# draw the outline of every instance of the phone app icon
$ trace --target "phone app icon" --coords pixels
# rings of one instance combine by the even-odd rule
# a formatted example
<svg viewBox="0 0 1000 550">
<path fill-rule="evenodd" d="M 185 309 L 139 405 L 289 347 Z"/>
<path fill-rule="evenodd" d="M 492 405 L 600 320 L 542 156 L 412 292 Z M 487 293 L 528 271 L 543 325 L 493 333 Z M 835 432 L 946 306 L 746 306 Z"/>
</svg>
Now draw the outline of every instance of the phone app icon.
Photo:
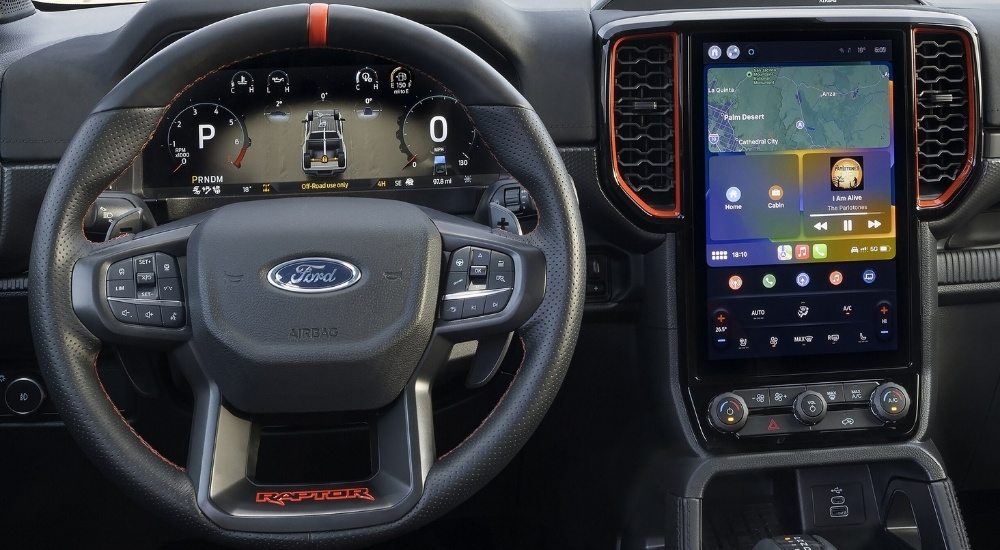
<svg viewBox="0 0 1000 550">
<path fill-rule="evenodd" d="M 768 289 L 773 288 L 776 284 L 776 277 L 772 274 L 767 274 L 763 277 L 762 282 L 763 286 Z"/>
<path fill-rule="evenodd" d="M 810 257 L 810 246 L 807 244 L 797 244 L 795 247 L 795 260 L 808 260 Z"/>
<path fill-rule="evenodd" d="M 828 254 L 828 249 L 826 244 L 819 243 L 821 244 L 814 244 L 812 248 L 812 254 L 815 259 L 825 259 Z"/>
<path fill-rule="evenodd" d="M 784 261 L 788 261 L 792 259 L 793 255 L 793 250 L 791 245 L 779 245 L 777 248 L 777 255 L 779 260 Z"/>
</svg>

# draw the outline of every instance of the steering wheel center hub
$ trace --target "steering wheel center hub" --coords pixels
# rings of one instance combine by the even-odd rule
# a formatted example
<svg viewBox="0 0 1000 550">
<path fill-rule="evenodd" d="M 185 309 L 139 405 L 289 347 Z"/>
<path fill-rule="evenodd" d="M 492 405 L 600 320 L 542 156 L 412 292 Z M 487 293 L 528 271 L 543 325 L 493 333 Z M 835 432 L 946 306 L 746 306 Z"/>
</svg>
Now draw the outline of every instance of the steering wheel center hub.
<svg viewBox="0 0 1000 550">
<path fill-rule="evenodd" d="M 220 208 L 193 233 L 190 243 L 188 272 L 193 346 L 228 402 L 246 413 L 276 413 L 374 409 L 387 405 L 401 392 L 426 348 L 432 329 L 440 267 L 441 239 L 433 223 L 420 209 L 404 203 L 364 199 L 314 197 L 241 203 Z M 372 224 L 372 220 L 385 220 L 389 223 Z"/>
</svg>

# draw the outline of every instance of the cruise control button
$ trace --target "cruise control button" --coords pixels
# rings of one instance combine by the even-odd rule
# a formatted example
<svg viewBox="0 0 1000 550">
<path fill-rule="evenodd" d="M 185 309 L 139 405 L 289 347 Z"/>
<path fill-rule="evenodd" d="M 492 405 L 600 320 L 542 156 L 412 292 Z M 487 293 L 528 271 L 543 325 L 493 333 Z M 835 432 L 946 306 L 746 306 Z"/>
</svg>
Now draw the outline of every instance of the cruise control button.
<svg viewBox="0 0 1000 550">
<path fill-rule="evenodd" d="M 513 271 L 514 268 L 512 259 L 509 255 L 499 252 L 493 251 L 491 255 L 490 264 L 489 268 L 491 272 L 504 271 Z"/>
<path fill-rule="evenodd" d="M 484 314 L 493 314 L 502 311 L 506 306 L 510 297 L 510 292 L 505 292 L 503 293 L 495 294 L 486 297 Z"/>
<path fill-rule="evenodd" d="M 136 307 L 134 304 L 114 301 L 108 301 L 115 318 L 124 323 L 134 324 L 138 322 L 138 317 Z"/>
<path fill-rule="evenodd" d="M 486 297 L 480 297 L 478 298 L 468 298 L 464 300 L 462 317 L 467 318 L 479 316 L 484 314 L 485 304 Z"/>
<path fill-rule="evenodd" d="M 133 260 L 130 258 L 113 263 L 110 267 L 107 276 L 107 280 L 133 280 L 134 276 Z"/>
<path fill-rule="evenodd" d="M 155 263 L 154 256 L 152 254 L 141 256 L 135 258 L 135 269 L 136 273 L 144 272 L 145 273 L 155 273 Z"/>
<path fill-rule="evenodd" d="M 136 298 L 136 286 L 134 282 L 130 280 L 107 281 L 107 293 L 109 298 Z"/>
<path fill-rule="evenodd" d="M 179 306 L 160 306 L 162 323 L 162 326 L 170 328 L 179 328 L 185 326 L 185 321 L 184 308 Z"/>
<path fill-rule="evenodd" d="M 142 272 L 138 272 L 136 275 L 136 283 L 140 285 L 144 285 L 155 284 L 156 280 L 156 275 L 153 273 Z"/>
<path fill-rule="evenodd" d="M 158 295 L 158 288 L 155 286 L 143 286 L 137 287 L 136 294 L 136 298 L 140 299 L 149 300 L 153 300 L 157 299 Z"/>
<path fill-rule="evenodd" d="M 826 385 L 809 386 L 808 389 L 817 392 L 823 396 L 827 403 L 838 403 L 844 401 L 844 389 L 842 384 L 830 384 Z"/>
<path fill-rule="evenodd" d="M 157 277 L 163 278 L 178 277 L 177 270 L 176 260 L 170 255 L 159 252 L 155 254 L 155 273 Z"/>
<path fill-rule="evenodd" d="M 453 252 L 450 259 L 449 271 L 454 272 L 467 272 L 469 267 L 469 260 L 471 247 L 464 247 Z"/>
<path fill-rule="evenodd" d="M 460 299 L 456 299 L 454 300 L 446 300 L 442 302 L 440 317 L 443 320 L 456 320 L 461 318 L 462 316 L 464 304 L 464 300 Z"/>
<path fill-rule="evenodd" d="M 183 295 L 179 279 L 173 278 L 164 278 L 159 281 L 158 287 L 159 291 L 159 299 L 164 300 L 179 301 L 183 301 Z"/>
<path fill-rule="evenodd" d="M 445 294 L 450 294 L 460 292 L 467 290 L 469 278 L 467 272 L 454 272 L 448 274 L 445 286 Z"/>
<path fill-rule="evenodd" d="M 489 274 L 488 280 L 488 284 L 487 288 L 492 290 L 495 289 L 508 289 L 513 288 L 514 278 L 513 274 L 508 272 L 498 272 Z"/>
<path fill-rule="evenodd" d="M 137 306 L 138 320 L 139 324 L 149 326 L 161 326 L 162 323 L 160 306 L 156 305 L 149 305 L 139 304 Z"/>
<path fill-rule="evenodd" d="M 484 266 L 488 266 L 490 262 L 490 251 L 488 250 L 476 248 L 472 248 L 470 254 L 470 265 Z"/>
</svg>

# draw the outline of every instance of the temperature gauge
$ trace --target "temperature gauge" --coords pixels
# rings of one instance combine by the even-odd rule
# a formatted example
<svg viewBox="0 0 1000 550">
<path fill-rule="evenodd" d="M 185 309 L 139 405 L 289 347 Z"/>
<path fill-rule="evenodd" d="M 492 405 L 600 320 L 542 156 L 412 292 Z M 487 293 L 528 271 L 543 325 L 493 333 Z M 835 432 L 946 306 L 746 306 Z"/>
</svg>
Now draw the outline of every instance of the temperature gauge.
<svg viewBox="0 0 1000 550">
<path fill-rule="evenodd" d="M 230 90 L 232 94 L 251 94 L 255 91 L 254 80 L 251 74 L 246 71 L 238 71 L 232 78 L 230 84 Z"/>
<path fill-rule="evenodd" d="M 356 91 L 369 92 L 377 90 L 379 89 L 378 75 L 376 71 L 368 66 L 356 72 Z"/>
</svg>

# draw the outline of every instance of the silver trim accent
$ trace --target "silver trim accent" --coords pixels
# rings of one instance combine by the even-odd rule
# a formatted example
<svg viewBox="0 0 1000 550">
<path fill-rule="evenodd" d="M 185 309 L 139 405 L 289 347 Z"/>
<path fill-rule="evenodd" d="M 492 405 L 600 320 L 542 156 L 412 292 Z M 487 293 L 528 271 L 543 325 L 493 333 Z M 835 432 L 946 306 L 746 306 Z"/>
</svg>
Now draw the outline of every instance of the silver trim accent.
<svg viewBox="0 0 1000 550">
<path fill-rule="evenodd" d="M 503 289 L 493 289 L 470 291 L 465 291 L 442 296 L 442 300 L 464 299 L 471 298 L 475 298 L 495 295 L 512 291 L 511 287 Z"/>
<path fill-rule="evenodd" d="M 312 294 L 338 291 L 346 288 L 358 282 L 361 278 L 361 271 L 354 265 L 346 261 L 332 258 L 320 257 L 307 257 L 290 260 L 282 263 L 275 266 L 269 270 L 266 276 L 267 282 L 276 288 L 290 292 Z M 332 263 L 343 267 L 350 271 L 351 277 L 347 280 L 328 287 L 316 288 L 304 288 L 293 286 L 296 283 L 284 282 L 276 278 L 278 271 L 290 265 L 309 262 L 321 262 L 329 264 Z"/>
<path fill-rule="evenodd" d="M 125 303 L 137 305 L 155 305 L 171 307 L 183 307 L 185 302 L 179 301 L 152 299 L 117 298 L 109 297 L 108 300 L 110 302 Z"/>
</svg>

